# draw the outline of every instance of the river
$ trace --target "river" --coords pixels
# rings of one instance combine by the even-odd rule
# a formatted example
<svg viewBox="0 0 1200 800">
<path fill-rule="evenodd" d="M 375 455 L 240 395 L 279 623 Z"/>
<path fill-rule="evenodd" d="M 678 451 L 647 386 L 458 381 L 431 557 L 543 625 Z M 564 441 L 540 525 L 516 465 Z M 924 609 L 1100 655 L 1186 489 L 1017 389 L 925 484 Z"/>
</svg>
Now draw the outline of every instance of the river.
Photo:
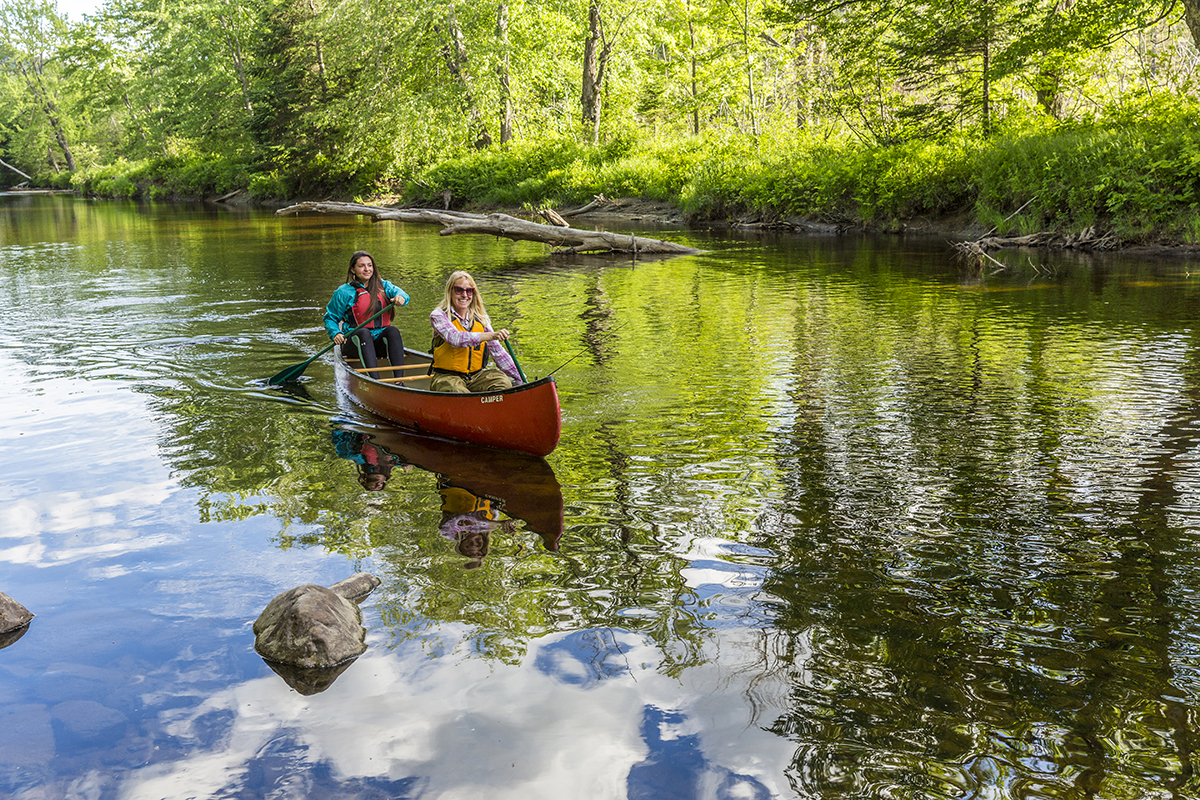
<svg viewBox="0 0 1200 800">
<path fill-rule="evenodd" d="M 1183 798 L 1200 796 L 1194 768 L 1200 695 L 1200 279 L 1193 261 L 1002 252 L 1006 270 L 971 271 L 939 237 L 821 237 L 622 227 L 704 248 L 704 254 L 658 260 L 552 256 L 542 245 L 437 233 L 435 227 L 191 205 L 0 195 L 0 589 L 37 614 L 25 634 L 0 650 L 0 796 L 18 798 L 982 798 Z M 515 469 L 505 456 L 413 438 L 367 416 L 336 392 L 329 357 L 314 362 L 298 386 L 271 388 L 264 379 L 327 345 L 319 314 L 358 248 L 414 299 L 396 320 L 408 346 L 428 347 L 428 317 L 452 269 L 472 271 L 494 320 L 510 329 L 528 375 L 555 374 L 563 404 L 562 443 L 545 461 Z M 383 582 L 361 605 L 368 649 L 320 692 L 298 692 L 254 652 L 251 625 L 274 595 L 303 583 L 331 584 L 362 570 Z M 472 508 L 487 551 L 465 549 L 453 529 Z M 358 479 L 383 464 L 384 490 L 367 492 Z"/>
</svg>

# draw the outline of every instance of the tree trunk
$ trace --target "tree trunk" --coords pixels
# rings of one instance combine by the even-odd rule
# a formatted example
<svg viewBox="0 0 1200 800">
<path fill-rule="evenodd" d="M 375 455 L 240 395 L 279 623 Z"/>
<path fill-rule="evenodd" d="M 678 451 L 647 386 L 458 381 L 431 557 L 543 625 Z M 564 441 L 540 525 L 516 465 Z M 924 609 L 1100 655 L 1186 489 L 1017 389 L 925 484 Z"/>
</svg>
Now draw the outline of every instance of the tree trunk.
<svg viewBox="0 0 1200 800">
<path fill-rule="evenodd" d="M 1061 92 L 1062 72 L 1058 67 L 1051 64 L 1048 56 L 1039 67 L 1035 88 L 1037 101 L 1046 113 L 1057 119 L 1062 117 L 1063 110 L 1063 104 Z M 1073 6 L 1073 0 L 1060 0 L 1055 5 L 1049 17 L 1049 24 L 1053 25 Z"/>
<path fill-rule="evenodd" d="M 750 126 L 752 135 L 757 137 L 760 133 L 756 107 L 757 103 L 752 54 L 750 43 L 751 38 L 750 33 L 749 2 L 743 0 L 743 42 L 745 54 L 745 62 L 748 84 L 748 100 L 750 115 Z"/>
<path fill-rule="evenodd" d="M 985 139 L 990 137 L 991 133 L 990 80 L 991 33 L 990 24 L 992 20 L 988 19 L 985 24 L 985 31 L 983 43 L 982 82 L 982 112 L 981 116 L 982 128 L 982 134 Z"/>
<path fill-rule="evenodd" d="M 1183 0 L 1184 16 L 1184 20 L 1191 34 L 1194 45 L 1200 50 L 1200 0 Z"/>
<path fill-rule="evenodd" d="M 473 146 L 479 150 L 489 147 L 493 142 L 477 104 L 466 70 L 468 55 L 463 36 L 455 16 L 453 3 L 451 4 L 447 21 L 449 40 L 443 51 L 448 68 L 451 74 L 459 84 L 463 93 L 465 110 L 468 116 L 468 128 L 474 138 Z"/>
<path fill-rule="evenodd" d="M 318 77 L 322 93 L 322 100 L 326 99 L 329 93 L 329 89 L 326 74 L 326 69 L 323 54 L 323 43 L 321 38 L 318 34 L 314 39 L 315 54 Z M 308 5 L 311 19 L 315 19 L 318 13 L 313 0 L 309 0 Z"/>
<path fill-rule="evenodd" d="M 42 82 L 40 64 L 27 64 L 18 62 L 18 66 L 27 86 L 44 113 L 54 135 L 55 140 L 63 154 L 69 171 L 75 171 L 76 167 L 74 158 L 64 130 L 58 115 L 58 110 Z M 59 171 L 56 162 L 52 157 L 51 161 L 57 173 Z"/>
<path fill-rule="evenodd" d="M 591 0 L 589 7 L 588 33 L 584 49 L 581 97 L 581 121 L 592 126 L 594 143 L 600 113 L 600 75 L 599 56 L 602 37 L 600 12 L 597 0 Z"/>
<path fill-rule="evenodd" d="M 694 21 L 692 17 L 692 8 L 690 0 L 688 0 L 686 9 L 688 22 L 690 73 L 690 87 L 692 107 L 692 136 L 699 136 L 700 130 L 699 109 L 698 74 L 698 64 L 697 47 Z"/>
<path fill-rule="evenodd" d="M 230 52 L 230 56 L 235 68 L 243 100 L 243 105 L 249 114 L 253 116 L 253 109 L 240 40 L 238 36 L 232 20 L 223 14 L 217 14 L 216 18 L 224 32 L 224 37 Z"/>
<path fill-rule="evenodd" d="M 508 9 L 507 0 L 500 0 L 497 13 L 497 37 L 501 52 L 501 57 L 497 67 L 498 77 L 501 89 L 501 104 L 500 141 L 503 145 L 512 139 L 512 122 L 513 112 L 511 94 L 509 68 Z"/>
</svg>

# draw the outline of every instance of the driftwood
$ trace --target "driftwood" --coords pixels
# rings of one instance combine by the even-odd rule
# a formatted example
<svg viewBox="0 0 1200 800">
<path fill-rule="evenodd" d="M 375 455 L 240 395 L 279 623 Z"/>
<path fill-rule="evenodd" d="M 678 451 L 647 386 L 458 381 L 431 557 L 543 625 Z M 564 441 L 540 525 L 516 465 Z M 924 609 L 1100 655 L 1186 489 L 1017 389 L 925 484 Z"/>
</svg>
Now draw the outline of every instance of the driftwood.
<svg viewBox="0 0 1200 800">
<path fill-rule="evenodd" d="M 986 236 L 976 241 L 963 241 L 952 244 L 958 255 L 978 269 L 987 261 L 1004 270 L 1006 266 L 987 254 L 992 251 L 1022 247 L 1040 247 L 1097 251 L 1120 249 L 1122 240 L 1113 233 L 1097 230 L 1094 226 L 1073 234 L 1066 234 L 1051 232 L 1041 232 L 1020 236 Z"/>
<path fill-rule="evenodd" d="M 580 208 L 561 212 L 561 217 L 569 217 L 581 215 L 608 203 L 608 199 L 602 194 L 594 196 L 593 201 Z"/>
<path fill-rule="evenodd" d="M 547 207 L 539 210 L 539 213 L 548 223 L 557 227 L 571 227 L 562 216 L 552 209 Z"/>
<path fill-rule="evenodd" d="M 277 215 L 289 215 L 307 211 L 370 216 L 377 221 L 386 220 L 443 225 L 440 235 L 446 236 L 465 233 L 486 234 L 518 241 L 536 241 L 556 247 L 555 254 L 567 254 L 589 252 L 610 252 L 683 255 L 704 252 L 695 248 L 675 243 L 603 231 L 596 231 L 542 224 L 499 213 L 481 214 L 422 208 L 392 208 L 362 204 L 334 202 L 301 202 L 276 211 Z"/>
</svg>

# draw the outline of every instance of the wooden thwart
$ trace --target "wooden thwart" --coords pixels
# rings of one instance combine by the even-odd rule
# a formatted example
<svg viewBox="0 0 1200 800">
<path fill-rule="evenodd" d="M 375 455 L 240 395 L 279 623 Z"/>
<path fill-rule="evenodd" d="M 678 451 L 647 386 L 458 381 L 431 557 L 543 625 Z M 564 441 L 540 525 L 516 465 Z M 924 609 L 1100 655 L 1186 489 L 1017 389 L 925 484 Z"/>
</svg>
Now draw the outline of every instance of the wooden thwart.
<svg viewBox="0 0 1200 800">
<path fill-rule="evenodd" d="M 389 383 L 393 383 L 413 381 L 429 378 L 431 376 L 425 375 L 418 375 L 416 376 L 399 377 L 389 378 L 379 378 L 380 382 Z"/>
<path fill-rule="evenodd" d="M 379 366 L 371 368 L 354 368 L 356 372 L 365 373 L 387 370 L 425 369 L 429 366 L 428 361 L 423 363 L 408 364 L 397 366 Z"/>
</svg>

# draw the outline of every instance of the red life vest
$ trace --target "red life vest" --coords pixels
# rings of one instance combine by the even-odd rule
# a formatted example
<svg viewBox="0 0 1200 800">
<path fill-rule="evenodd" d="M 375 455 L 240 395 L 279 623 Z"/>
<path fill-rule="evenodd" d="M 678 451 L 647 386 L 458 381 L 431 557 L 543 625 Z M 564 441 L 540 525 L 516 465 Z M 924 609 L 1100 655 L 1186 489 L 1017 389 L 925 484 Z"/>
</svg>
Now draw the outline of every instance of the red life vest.
<svg viewBox="0 0 1200 800">
<path fill-rule="evenodd" d="M 367 290 L 360 284 L 354 284 L 356 295 L 355 299 L 350 308 L 350 313 L 355 327 L 361 325 L 370 315 L 371 299 Z M 390 307 L 384 314 L 366 325 L 366 329 L 376 329 L 385 327 L 391 324 L 392 318 L 392 312 Z M 382 290 L 377 296 L 381 304 L 385 304 L 389 302 Z"/>
</svg>

